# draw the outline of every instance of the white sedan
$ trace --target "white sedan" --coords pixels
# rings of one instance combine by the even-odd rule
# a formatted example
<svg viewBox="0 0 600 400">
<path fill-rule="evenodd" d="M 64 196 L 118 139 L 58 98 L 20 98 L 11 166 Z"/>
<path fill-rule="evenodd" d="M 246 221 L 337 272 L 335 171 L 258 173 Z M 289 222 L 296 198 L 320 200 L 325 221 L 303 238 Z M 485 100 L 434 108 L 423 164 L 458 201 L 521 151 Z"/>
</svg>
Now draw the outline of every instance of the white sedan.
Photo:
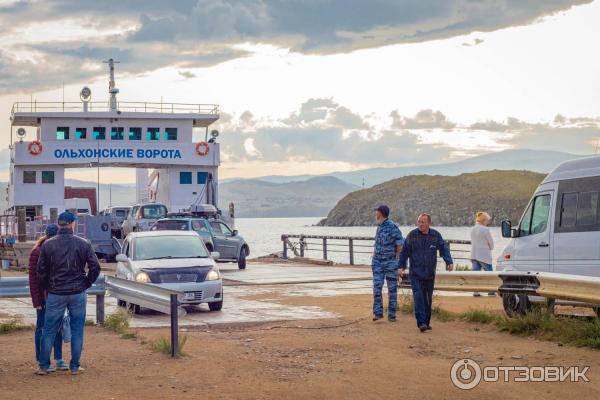
<svg viewBox="0 0 600 400">
<path fill-rule="evenodd" d="M 192 305 L 196 304 L 207 303 L 211 311 L 220 311 L 223 304 L 223 288 L 221 276 L 215 260 L 219 257 L 219 253 L 209 253 L 200 236 L 193 231 L 147 231 L 147 232 L 131 232 L 124 240 L 121 254 L 116 256 L 117 263 L 116 277 L 143 283 L 153 284 L 186 293 L 182 303 Z M 137 313 L 141 310 L 139 305 L 129 304 L 130 309 Z M 118 299 L 118 303 L 121 307 L 126 305 L 124 301 Z"/>
</svg>

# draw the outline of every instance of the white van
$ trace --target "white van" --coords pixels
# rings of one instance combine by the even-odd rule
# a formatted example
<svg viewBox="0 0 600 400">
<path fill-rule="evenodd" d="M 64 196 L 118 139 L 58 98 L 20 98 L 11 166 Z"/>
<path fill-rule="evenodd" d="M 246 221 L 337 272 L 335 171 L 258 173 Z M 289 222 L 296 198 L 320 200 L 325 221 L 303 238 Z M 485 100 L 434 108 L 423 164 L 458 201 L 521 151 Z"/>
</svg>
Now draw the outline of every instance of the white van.
<svg viewBox="0 0 600 400">
<path fill-rule="evenodd" d="M 76 209 L 78 214 L 91 214 L 91 207 L 90 202 L 88 198 L 71 198 L 63 200 L 65 205 L 65 210 L 69 210 Z"/>
<path fill-rule="evenodd" d="M 542 181 L 529 203 L 517 227 L 513 228 L 510 221 L 502 221 L 502 235 L 511 239 L 504 249 L 497 262 L 497 270 L 538 271 L 600 277 L 600 220 L 599 216 L 600 196 L 600 155 L 563 162 Z M 503 301 L 508 313 L 518 300 L 513 295 L 504 295 Z M 537 302 L 545 299 L 529 297 L 519 299 L 527 302 Z"/>
</svg>

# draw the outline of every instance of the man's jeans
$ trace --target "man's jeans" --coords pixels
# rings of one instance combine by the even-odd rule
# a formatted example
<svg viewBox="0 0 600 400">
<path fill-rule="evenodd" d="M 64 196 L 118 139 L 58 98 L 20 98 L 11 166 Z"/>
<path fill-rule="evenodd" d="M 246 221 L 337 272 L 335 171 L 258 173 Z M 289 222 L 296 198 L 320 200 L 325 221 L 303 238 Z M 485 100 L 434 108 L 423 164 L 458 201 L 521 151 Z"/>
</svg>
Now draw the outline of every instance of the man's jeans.
<svg viewBox="0 0 600 400">
<path fill-rule="evenodd" d="M 477 260 L 471 260 L 472 262 L 472 270 L 475 271 L 493 271 L 493 269 L 492 264 L 488 264 Z"/>
<path fill-rule="evenodd" d="M 421 279 L 411 276 L 410 278 L 413 295 L 413 299 L 415 316 L 418 328 L 423 325 L 428 326 L 430 325 L 432 302 L 432 298 L 434 286 L 434 278 L 428 279 Z"/>
<path fill-rule="evenodd" d="M 35 334 L 35 347 L 36 361 L 40 363 L 41 348 L 42 330 L 44 326 L 45 314 L 46 306 L 45 301 L 42 304 L 42 310 L 36 310 L 37 317 L 36 321 Z M 62 341 L 63 339 L 60 328 L 53 343 L 54 355 L 54 360 L 62 360 Z"/>
<path fill-rule="evenodd" d="M 79 368 L 84 336 L 84 328 L 86 313 L 86 304 L 87 296 L 85 291 L 78 294 L 72 295 L 57 295 L 50 293 L 46 301 L 46 312 L 44 325 L 42 333 L 42 349 L 40 359 L 40 369 L 48 369 L 50 365 L 50 352 L 54 341 L 63 321 L 66 308 L 69 312 L 72 338 L 71 341 L 71 360 L 69 366 L 71 370 L 76 370 Z"/>
<path fill-rule="evenodd" d="M 388 317 L 392 319 L 396 317 L 397 299 L 398 275 L 398 261 L 394 259 L 390 260 L 382 260 L 373 256 L 372 262 L 373 282 L 373 294 L 374 298 L 373 307 L 373 314 L 376 316 L 383 316 L 384 311 L 383 306 L 382 292 L 384 280 L 387 282 L 388 294 Z"/>
</svg>

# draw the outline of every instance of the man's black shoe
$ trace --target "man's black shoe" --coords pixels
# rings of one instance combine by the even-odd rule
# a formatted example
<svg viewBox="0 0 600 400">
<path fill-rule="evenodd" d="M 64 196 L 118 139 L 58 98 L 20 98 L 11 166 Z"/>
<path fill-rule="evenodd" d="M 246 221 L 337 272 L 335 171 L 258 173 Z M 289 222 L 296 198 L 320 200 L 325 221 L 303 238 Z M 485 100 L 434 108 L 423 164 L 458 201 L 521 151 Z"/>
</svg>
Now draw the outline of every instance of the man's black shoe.
<svg viewBox="0 0 600 400">
<path fill-rule="evenodd" d="M 396 322 L 396 317 L 388 317 L 388 321 L 391 322 Z"/>
<path fill-rule="evenodd" d="M 427 329 L 427 325 L 420 325 L 419 328 L 421 332 L 425 332 Z"/>
<path fill-rule="evenodd" d="M 432 330 L 432 327 L 429 325 L 427 325 L 427 330 Z"/>
<path fill-rule="evenodd" d="M 384 317 L 381 315 L 374 315 L 373 317 L 373 321 L 376 321 L 381 319 Z"/>
</svg>

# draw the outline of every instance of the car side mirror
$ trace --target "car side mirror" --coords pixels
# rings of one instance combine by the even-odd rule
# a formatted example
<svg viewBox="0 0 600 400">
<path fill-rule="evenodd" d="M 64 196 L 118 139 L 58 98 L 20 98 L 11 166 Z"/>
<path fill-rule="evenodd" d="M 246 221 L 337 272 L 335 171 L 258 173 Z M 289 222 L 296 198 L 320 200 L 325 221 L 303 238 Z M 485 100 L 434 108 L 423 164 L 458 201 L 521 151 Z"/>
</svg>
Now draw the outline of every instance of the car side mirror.
<svg viewBox="0 0 600 400">
<path fill-rule="evenodd" d="M 234 229 L 232 233 L 232 236 L 237 236 L 238 234 L 238 230 L 236 230 Z"/>
<path fill-rule="evenodd" d="M 501 230 L 503 239 L 504 238 L 511 238 L 512 236 L 512 226 L 511 221 L 507 220 L 503 220 L 501 224 Z"/>
<path fill-rule="evenodd" d="M 220 253 L 218 252 L 214 252 L 214 251 L 210 253 L 211 258 L 216 261 L 220 258 Z"/>
<path fill-rule="evenodd" d="M 128 261 L 128 257 L 124 254 L 121 253 L 116 255 L 116 261 L 119 262 L 126 262 Z"/>
</svg>

